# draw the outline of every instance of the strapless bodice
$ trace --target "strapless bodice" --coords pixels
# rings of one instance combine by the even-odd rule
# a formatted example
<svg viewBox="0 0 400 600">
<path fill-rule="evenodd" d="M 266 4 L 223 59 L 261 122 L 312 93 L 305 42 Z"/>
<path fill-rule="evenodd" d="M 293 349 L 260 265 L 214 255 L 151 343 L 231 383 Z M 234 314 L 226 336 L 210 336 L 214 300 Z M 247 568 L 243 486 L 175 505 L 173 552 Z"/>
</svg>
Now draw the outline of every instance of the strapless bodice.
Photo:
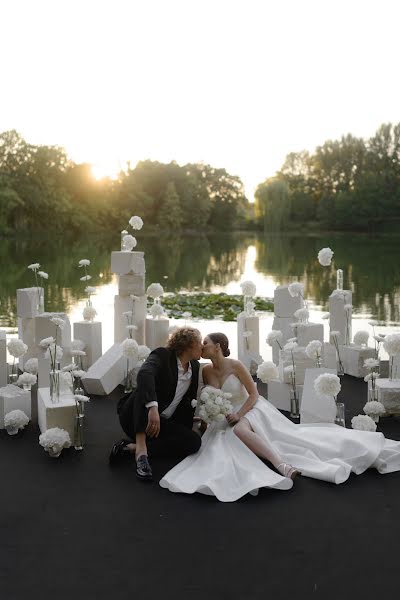
<svg viewBox="0 0 400 600">
<path fill-rule="evenodd" d="M 231 398 L 229 399 L 233 406 L 235 407 L 244 403 L 248 396 L 248 394 L 245 388 L 236 375 L 230 374 L 225 380 L 222 386 L 222 391 L 232 394 Z"/>
</svg>

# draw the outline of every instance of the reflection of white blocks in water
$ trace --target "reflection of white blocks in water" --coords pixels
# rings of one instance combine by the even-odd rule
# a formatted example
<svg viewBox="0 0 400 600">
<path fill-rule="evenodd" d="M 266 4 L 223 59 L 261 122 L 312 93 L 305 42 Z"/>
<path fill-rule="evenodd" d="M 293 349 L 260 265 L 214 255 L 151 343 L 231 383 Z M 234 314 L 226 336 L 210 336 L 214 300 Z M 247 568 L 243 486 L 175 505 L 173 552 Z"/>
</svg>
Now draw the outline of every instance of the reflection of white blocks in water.
<svg viewBox="0 0 400 600">
<path fill-rule="evenodd" d="M 301 418 L 301 423 L 334 423 L 336 416 L 336 405 L 334 399 L 328 396 L 317 396 L 314 386 L 315 379 L 320 375 L 326 373 L 336 374 L 336 369 L 318 368 L 307 369 L 304 383 L 301 408 L 300 410 Z"/>
<path fill-rule="evenodd" d="M 24 318 L 33 318 L 39 314 L 38 308 L 39 300 L 39 290 L 41 295 L 43 295 L 44 291 L 42 287 L 38 288 L 36 287 L 32 287 L 26 288 L 17 289 L 17 316 Z"/>
<path fill-rule="evenodd" d="M 274 291 L 274 312 L 277 317 L 286 318 L 293 317 L 295 311 L 298 309 L 303 307 L 303 301 L 300 296 L 294 297 L 291 296 L 288 290 L 288 286 L 278 286 Z"/>
<path fill-rule="evenodd" d="M 306 370 L 315 366 L 315 362 L 306 355 L 304 347 L 297 347 L 295 352 L 293 352 L 293 356 L 295 367 L 296 384 L 303 386 Z M 285 383 L 290 383 L 290 376 L 284 373 L 284 368 L 288 366 L 293 366 L 292 355 L 291 351 L 282 351 L 279 363 L 279 369 L 280 379 Z"/>
<path fill-rule="evenodd" d="M 31 419 L 31 392 L 14 385 L 7 385 L 0 388 L 0 429 L 4 429 L 4 418 L 7 413 L 17 409 L 21 410 Z"/>
<path fill-rule="evenodd" d="M 122 354 L 120 344 L 114 344 L 111 348 L 96 361 L 88 370 L 86 374 L 82 378 L 82 382 L 87 393 L 97 395 L 106 395 L 112 392 L 117 386 L 123 382 L 126 372 L 126 359 Z"/>
<path fill-rule="evenodd" d="M 169 319 L 164 318 L 154 319 L 147 316 L 145 324 L 145 340 L 146 346 L 152 350 L 159 347 L 165 347 L 167 343 L 169 331 Z"/>
<path fill-rule="evenodd" d="M 49 386 L 50 368 L 50 358 L 44 358 L 44 353 L 40 350 L 38 358 L 38 388 L 45 388 Z"/>
<path fill-rule="evenodd" d="M 377 395 L 378 393 L 378 400 L 384 405 L 387 415 L 400 415 L 400 380 L 390 380 L 387 378 L 377 378 L 376 381 Z"/>
<path fill-rule="evenodd" d="M 253 358 L 259 356 L 259 316 L 247 316 L 242 314 L 238 316 L 237 322 L 238 344 L 238 359 L 249 369 Z M 251 332 L 250 336 L 244 338 L 244 332 Z"/>
<path fill-rule="evenodd" d="M 275 316 L 273 322 L 272 329 L 282 331 L 283 337 L 281 342 L 282 348 L 288 340 L 294 336 L 292 325 L 294 320 L 293 317 L 289 317 L 285 318 Z M 276 365 L 279 363 L 279 347 L 275 342 L 272 347 L 272 351 L 273 361 Z"/>
<path fill-rule="evenodd" d="M 374 348 L 357 346 L 353 344 L 348 346 L 339 345 L 339 352 L 343 365 L 345 374 L 360 378 L 364 377 L 368 374 L 369 370 L 364 367 L 364 361 L 368 358 L 375 358 L 375 352 Z"/>
<path fill-rule="evenodd" d="M 346 316 L 346 312 L 344 306 L 348 304 L 352 305 L 352 291 L 346 290 L 340 291 L 336 290 L 329 296 L 329 306 L 330 320 L 329 318 L 330 331 L 339 331 L 341 335 L 338 342 L 344 344 L 346 341 L 346 336 L 347 318 L 349 322 L 348 329 L 348 337 L 347 344 L 352 340 L 352 310 L 349 311 L 348 317 Z"/>
<path fill-rule="evenodd" d="M 279 380 L 270 380 L 268 383 L 268 401 L 272 403 L 275 407 L 281 410 L 287 411 L 291 411 L 290 402 L 290 396 L 291 386 Z M 303 385 L 296 385 L 296 389 L 297 395 L 299 399 L 299 406 L 301 406 L 301 401 L 303 390 Z"/>
<path fill-rule="evenodd" d="M 72 443 L 74 438 L 74 429 L 76 413 L 76 405 L 73 398 L 61 397 L 58 403 L 53 403 L 50 398 L 50 389 L 47 387 L 38 390 L 38 422 L 41 433 L 43 433 L 48 429 L 57 427 L 65 430 L 69 433 Z"/>
<path fill-rule="evenodd" d="M 0 387 L 4 387 L 7 383 L 7 350 L 6 343 L 7 345 L 6 335 L 6 331 L 0 329 Z"/>
<path fill-rule="evenodd" d="M 111 272 L 121 275 L 127 274 L 131 272 L 138 275 L 145 275 L 145 269 L 144 252 L 135 252 L 113 251 L 111 254 Z"/>
<path fill-rule="evenodd" d="M 102 353 L 102 322 L 97 322 L 81 321 L 73 324 L 73 331 L 74 339 L 82 340 L 85 344 L 85 348 L 86 356 L 82 356 L 82 364 L 84 369 L 87 369 L 101 357 Z"/>
<path fill-rule="evenodd" d="M 145 334 L 145 322 L 147 311 L 147 299 L 146 295 L 140 297 L 133 303 L 132 299 L 128 296 L 124 296 L 116 295 L 114 298 L 114 343 L 120 343 L 129 336 L 126 327 L 128 323 L 126 318 L 122 313 L 134 310 L 133 311 L 133 324 L 139 328 L 132 333 L 134 338 L 139 344 L 144 344 Z"/>
<path fill-rule="evenodd" d="M 122 275 L 118 275 L 118 291 L 119 295 L 123 296 L 127 296 L 132 295 L 141 296 L 145 294 L 145 274 L 136 274 L 132 272 Z"/>
<path fill-rule="evenodd" d="M 296 327 L 294 335 L 296 335 L 299 346 L 307 346 L 310 341 L 317 340 L 323 342 L 324 340 L 324 329 L 323 324 L 311 323 L 298 323 Z"/>
</svg>

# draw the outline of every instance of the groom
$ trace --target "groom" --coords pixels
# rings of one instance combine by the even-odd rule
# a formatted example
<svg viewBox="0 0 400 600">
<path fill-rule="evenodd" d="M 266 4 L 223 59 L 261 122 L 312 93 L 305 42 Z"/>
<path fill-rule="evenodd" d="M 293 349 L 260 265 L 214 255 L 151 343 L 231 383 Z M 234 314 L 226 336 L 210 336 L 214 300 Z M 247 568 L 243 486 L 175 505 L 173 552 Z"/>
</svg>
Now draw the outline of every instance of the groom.
<svg viewBox="0 0 400 600">
<path fill-rule="evenodd" d="M 201 334 L 197 329 L 186 327 L 178 328 L 170 337 L 166 348 L 161 347 L 152 351 L 137 375 L 137 388 L 132 394 L 122 397 L 118 405 L 118 412 L 121 426 L 124 431 L 135 443 L 123 439 L 114 445 L 110 454 L 110 464 L 114 464 L 127 453 L 136 454 L 136 472 L 138 479 L 152 481 L 152 471 L 148 457 L 170 457 L 183 458 L 198 451 L 201 444 L 201 438 L 192 430 L 193 424 L 194 408 L 191 403 L 196 397 L 198 384 L 199 368 L 202 346 Z"/>
</svg>

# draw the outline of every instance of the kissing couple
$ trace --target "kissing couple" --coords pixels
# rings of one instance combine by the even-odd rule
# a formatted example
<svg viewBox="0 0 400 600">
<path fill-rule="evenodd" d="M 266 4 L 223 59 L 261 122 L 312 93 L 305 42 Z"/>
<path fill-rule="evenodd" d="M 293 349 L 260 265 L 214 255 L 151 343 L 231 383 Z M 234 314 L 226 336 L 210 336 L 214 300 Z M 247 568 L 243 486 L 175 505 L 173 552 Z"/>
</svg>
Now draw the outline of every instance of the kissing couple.
<svg viewBox="0 0 400 600">
<path fill-rule="evenodd" d="M 161 457 L 171 457 L 182 460 L 161 479 L 160 485 L 172 492 L 213 494 L 222 502 L 234 501 L 248 493 L 256 495 L 261 487 L 289 490 L 299 474 L 339 484 L 347 480 L 351 472 L 358 474 L 373 466 L 383 473 L 400 470 L 400 443 L 385 439 L 382 433 L 351 430 L 329 423 L 294 424 L 267 400 L 259 395 L 256 385 L 247 369 L 240 361 L 228 358 L 230 354 L 228 338 L 222 333 L 210 333 L 202 341 L 200 332 L 196 328 L 182 327 L 171 334 L 166 347 L 153 350 L 138 373 L 136 390 L 132 394 L 123 396 L 117 405 L 121 427 L 130 439 L 117 442 L 111 450 L 110 465 L 128 456 L 136 457 L 136 476 L 143 481 L 152 481 L 151 460 Z M 196 396 L 203 386 L 229 393 L 233 410 L 223 421 L 212 421 L 201 438 L 193 429 Z M 204 366 L 199 384 L 200 357 L 212 361 Z"/>
</svg>

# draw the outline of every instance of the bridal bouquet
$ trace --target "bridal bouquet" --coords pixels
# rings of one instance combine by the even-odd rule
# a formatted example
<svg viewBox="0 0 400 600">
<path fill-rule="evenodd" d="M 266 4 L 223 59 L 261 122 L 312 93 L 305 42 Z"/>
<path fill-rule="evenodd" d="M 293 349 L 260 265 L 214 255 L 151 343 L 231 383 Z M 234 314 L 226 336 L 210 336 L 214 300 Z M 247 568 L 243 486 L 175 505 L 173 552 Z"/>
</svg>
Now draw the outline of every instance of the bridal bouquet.
<svg viewBox="0 0 400 600">
<path fill-rule="evenodd" d="M 231 414 L 233 411 L 233 407 L 229 399 L 233 395 L 211 386 L 206 386 L 201 393 L 200 398 L 201 405 L 199 411 L 200 418 L 207 423 L 217 422 L 221 422 L 225 421 L 227 415 Z"/>
</svg>

